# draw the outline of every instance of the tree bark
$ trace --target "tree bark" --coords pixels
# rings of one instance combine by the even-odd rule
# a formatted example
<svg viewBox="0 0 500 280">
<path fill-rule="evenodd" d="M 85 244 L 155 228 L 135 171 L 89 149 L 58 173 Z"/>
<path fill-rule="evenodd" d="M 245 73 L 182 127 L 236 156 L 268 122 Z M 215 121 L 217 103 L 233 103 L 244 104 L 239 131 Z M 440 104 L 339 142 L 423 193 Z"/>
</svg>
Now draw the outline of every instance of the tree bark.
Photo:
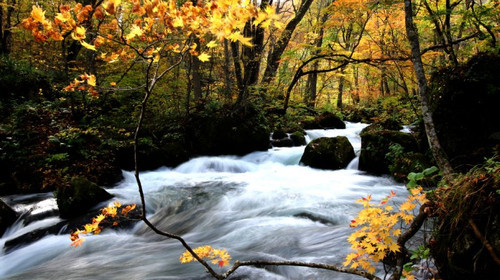
<svg viewBox="0 0 500 280">
<path fill-rule="evenodd" d="M 404 0 L 406 33 L 411 46 L 411 55 L 414 67 L 415 74 L 417 78 L 418 89 L 421 102 L 421 107 L 423 119 L 427 136 L 428 142 L 434 157 L 439 167 L 443 174 L 444 179 L 449 183 L 453 177 L 453 169 L 449 162 L 445 152 L 441 146 L 436 132 L 431 111 L 429 107 L 427 94 L 428 91 L 427 82 L 421 57 L 418 33 L 413 21 L 413 17 L 412 4 L 411 0 Z"/>
</svg>

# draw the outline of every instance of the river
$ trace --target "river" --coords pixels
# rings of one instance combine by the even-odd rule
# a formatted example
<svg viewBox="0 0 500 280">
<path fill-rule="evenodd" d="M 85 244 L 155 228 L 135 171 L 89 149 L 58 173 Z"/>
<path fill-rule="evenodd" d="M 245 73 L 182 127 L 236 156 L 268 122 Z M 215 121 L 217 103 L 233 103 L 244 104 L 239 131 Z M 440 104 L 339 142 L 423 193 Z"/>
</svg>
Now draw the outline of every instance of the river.
<svg viewBox="0 0 500 280">
<path fill-rule="evenodd" d="M 234 260 L 292 260 L 327 263 L 340 265 L 350 250 L 346 238 L 352 231 L 348 223 L 362 207 L 355 200 L 370 194 L 375 200 L 386 197 L 392 189 L 398 194 L 396 201 L 400 200 L 407 193 L 404 187 L 387 177 L 372 176 L 357 170 L 356 158 L 345 170 L 332 171 L 313 169 L 298 164 L 305 146 L 289 148 L 274 148 L 264 152 L 255 152 L 242 157 L 228 156 L 195 158 L 175 168 L 165 168 L 141 173 L 150 218 L 158 227 L 183 236 L 193 247 L 208 245 L 227 250 Z M 179 257 L 184 250 L 178 242 L 154 234 L 141 222 L 131 229 L 118 231 L 106 230 L 98 235 L 88 237 L 81 247 L 73 248 L 68 235 L 48 235 L 36 242 L 9 252 L 0 251 L 0 279 L 211 279 L 198 263 L 180 264 Z M 243 266 L 234 275 L 234 279 L 361 279 L 356 277 L 334 272 L 309 268 L 279 267 L 256 268 Z M 17 211 L 49 211 L 55 207 L 55 201 L 51 194 L 41 194 L 28 197 L 15 196 L 4 198 Z M 358 154 L 361 146 L 359 133 L 367 124 L 347 123 L 347 128 L 340 130 L 307 130 L 307 141 L 319 137 L 347 136 Z M 107 188 L 122 204 L 139 202 L 139 196 L 132 172 L 124 172 L 125 179 L 114 188 Z M 5 241 L 34 229 L 61 222 L 59 218 L 50 215 L 44 219 L 25 225 L 21 219 L 9 229 L 0 240 L 0 247 L 4 246 Z"/>
</svg>

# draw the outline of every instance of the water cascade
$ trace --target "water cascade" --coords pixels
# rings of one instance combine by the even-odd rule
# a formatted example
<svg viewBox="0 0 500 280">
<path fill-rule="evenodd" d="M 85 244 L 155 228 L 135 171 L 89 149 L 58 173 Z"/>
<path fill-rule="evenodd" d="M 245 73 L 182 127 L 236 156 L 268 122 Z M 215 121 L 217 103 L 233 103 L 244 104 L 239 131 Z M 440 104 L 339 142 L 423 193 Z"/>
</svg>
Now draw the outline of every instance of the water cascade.
<svg viewBox="0 0 500 280">
<path fill-rule="evenodd" d="M 163 168 L 141 174 L 146 195 L 147 205 L 151 220 L 159 227 L 181 235 L 194 247 L 205 245 L 226 249 L 234 260 L 295 260 L 327 263 L 340 265 L 350 250 L 346 238 L 353 231 L 349 227 L 349 222 L 362 207 L 353 201 L 370 193 L 376 199 L 384 198 L 393 189 L 400 197 L 407 193 L 405 188 L 388 178 L 368 175 L 357 170 L 355 159 L 347 169 L 334 171 L 313 169 L 298 164 L 304 149 L 303 147 L 275 148 L 265 152 L 256 152 L 242 157 L 228 156 L 195 158 L 175 168 Z M 140 222 L 133 228 L 119 231 L 107 230 L 98 235 L 88 237 L 81 247 L 71 248 L 69 235 L 50 234 L 31 244 L 8 252 L 0 251 L 0 279 L 211 279 L 198 263 L 180 264 L 179 257 L 184 250 L 178 242 L 156 235 Z M 284 267 L 252 268 L 244 266 L 233 275 L 246 279 L 360 279 L 335 272 L 306 268 Z M 49 194 L 39 196 L 32 200 L 17 196 L 3 198 L 18 211 L 38 211 L 28 207 L 34 207 L 43 212 L 53 211 L 55 201 Z M 358 155 L 360 148 L 359 132 L 367 125 L 348 123 L 345 130 L 307 130 L 307 140 L 322 137 L 348 136 Z M 123 203 L 140 203 L 133 172 L 124 172 L 125 178 L 119 185 L 106 189 Z M 60 219 L 52 215 L 47 216 L 27 224 L 21 220 L 10 228 L 0 240 L 1 248 L 5 241 L 34 229 L 58 223 Z"/>
</svg>

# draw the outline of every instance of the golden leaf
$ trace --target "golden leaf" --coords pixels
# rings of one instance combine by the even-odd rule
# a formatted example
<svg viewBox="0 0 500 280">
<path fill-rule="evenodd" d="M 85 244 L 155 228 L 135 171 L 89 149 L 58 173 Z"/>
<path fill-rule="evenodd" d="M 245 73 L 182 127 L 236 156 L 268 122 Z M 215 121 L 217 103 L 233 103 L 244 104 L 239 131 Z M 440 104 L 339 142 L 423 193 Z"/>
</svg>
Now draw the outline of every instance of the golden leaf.
<svg viewBox="0 0 500 280">
<path fill-rule="evenodd" d="M 218 46 L 217 42 L 214 40 L 213 40 L 209 42 L 206 46 L 209 48 L 214 48 Z"/>
<path fill-rule="evenodd" d="M 96 79 L 95 75 L 92 74 L 87 81 L 87 84 L 92 86 L 96 86 Z"/>
<path fill-rule="evenodd" d="M 127 35 L 125 37 L 126 40 L 129 40 L 137 36 L 141 36 L 143 34 L 143 30 L 137 25 L 133 24 L 130 33 Z"/>
<path fill-rule="evenodd" d="M 80 41 L 86 38 L 86 31 L 85 27 L 81 26 L 79 26 L 75 28 L 71 34 L 72 38 L 75 40 Z"/>
<path fill-rule="evenodd" d="M 199 60 L 203 62 L 205 62 L 209 61 L 209 60 L 211 56 L 206 53 L 201 53 L 198 57 Z"/>
<path fill-rule="evenodd" d="M 34 5 L 33 5 L 32 9 L 31 16 L 34 20 L 38 22 L 43 23 L 46 21 L 45 16 L 45 11 L 41 10 L 43 9 L 38 6 Z"/>
<path fill-rule="evenodd" d="M 95 51 L 96 51 L 96 49 L 94 45 L 89 44 L 86 42 L 82 40 L 81 42 L 80 40 L 81 45 L 87 49 L 89 49 Z"/>
</svg>

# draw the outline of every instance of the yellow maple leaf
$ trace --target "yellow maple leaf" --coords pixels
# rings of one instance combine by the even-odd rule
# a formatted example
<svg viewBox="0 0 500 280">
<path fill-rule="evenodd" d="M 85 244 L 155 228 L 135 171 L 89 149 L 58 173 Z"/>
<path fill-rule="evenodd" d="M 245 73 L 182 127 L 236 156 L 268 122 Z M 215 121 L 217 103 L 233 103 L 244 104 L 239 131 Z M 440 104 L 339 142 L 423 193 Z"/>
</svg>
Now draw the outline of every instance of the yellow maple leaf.
<svg viewBox="0 0 500 280">
<path fill-rule="evenodd" d="M 92 45 L 82 40 L 81 42 L 80 40 L 81 45 L 87 49 L 91 50 L 96 51 L 96 49 L 95 45 Z"/>
<path fill-rule="evenodd" d="M 400 249 L 399 245 L 393 242 L 388 246 L 388 247 L 391 252 L 399 252 L 400 250 Z"/>
<path fill-rule="evenodd" d="M 133 24 L 129 34 L 128 33 L 125 37 L 126 40 L 129 40 L 137 36 L 141 36 L 143 34 L 143 30 L 137 25 Z"/>
<path fill-rule="evenodd" d="M 92 74 L 92 76 L 91 74 L 87 81 L 87 84 L 92 86 L 96 86 L 96 79 L 95 75 Z"/>
<path fill-rule="evenodd" d="M 177 17 L 173 20 L 172 25 L 173 23 L 173 27 L 177 28 L 178 27 L 183 27 L 184 25 L 182 18 L 178 17 Z"/>
<path fill-rule="evenodd" d="M 75 40 L 80 41 L 86 38 L 86 31 L 85 27 L 81 26 L 79 26 L 75 28 L 71 34 L 72 38 Z"/>
<path fill-rule="evenodd" d="M 70 20 L 71 18 L 71 14 L 67 11 L 66 11 L 62 13 L 57 13 L 56 17 L 54 18 L 62 22 L 66 22 Z"/>
<path fill-rule="evenodd" d="M 45 11 L 43 11 L 41 7 L 34 5 L 33 5 L 32 9 L 31 16 L 34 20 L 38 22 L 43 23 L 46 21 L 45 16 Z"/>
<path fill-rule="evenodd" d="M 214 40 L 213 40 L 209 42 L 206 46 L 209 48 L 214 48 L 218 46 L 217 42 Z"/>
<path fill-rule="evenodd" d="M 403 211 L 409 211 L 413 210 L 416 206 L 414 203 L 407 201 L 406 201 L 400 206 L 400 210 Z"/>
<path fill-rule="evenodd" d="M 209 61 L 209 60 L 211 56 L 206 53 L 201 53 L 198 57 L 199 60 L 203 62 L 205 62 Z"/>
</svg>

